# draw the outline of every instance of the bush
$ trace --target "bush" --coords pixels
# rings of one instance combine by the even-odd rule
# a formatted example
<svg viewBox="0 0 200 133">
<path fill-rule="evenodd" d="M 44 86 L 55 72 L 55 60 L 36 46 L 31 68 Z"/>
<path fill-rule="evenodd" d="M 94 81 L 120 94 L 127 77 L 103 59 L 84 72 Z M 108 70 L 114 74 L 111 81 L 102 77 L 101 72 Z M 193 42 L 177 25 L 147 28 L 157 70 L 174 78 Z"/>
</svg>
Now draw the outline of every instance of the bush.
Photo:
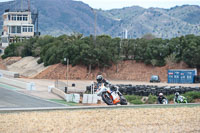
<svg viewBox="0 0 200 133">
<path fill-rule="evenodd" d="M 144 103 L 140 100 L 142 99 L 136 99 L 129 102 L 132 104 L 142 104 Z"/>
<path fill-rule="evenodd" d="M 188 103 L 194 102 L 195 99 L 200 99 L 200 92 L 194 91 L 190 91 L 192 92 L 187 92 L 184 94 L 182 95 L 187 98 Z"/>
<path fill-rule="evenodd" d="M 132 101 L 133 100 L 141 100 L 143 98 L 141 96 L 133 95 L 125 95 L 124 97 L 126 98 L 128 102 Z"/>
<path fill-rule="evenodd" d="M 148 97 L 147 104 L 155 104 L 157 100 L 157 97 L 150 94 Z"/>
<path fill-rule="evenodd" d="M 191 97 L 193 99 L 200 99 L 200 92 L 194 91 L 190 91 L 192 92 L 187 92 L 184 94 L 182 95 L 186 97 Z"/>
<path fill-rule="evenodd" d="M 173 101 L 174 99 L 174 94 L 170 94 L 172 95 L 168 95 L 166 98 L 169 100 L 167 101 Z"/>
<path fill-rule="evenodd" d="M 129 103 L 134 104 L 143 104 L 142 100 L 141 102 L 142 97 L 141 96 L 133 95 L 125 95 L 124 97 L 126 98 Z"/>
</svg>

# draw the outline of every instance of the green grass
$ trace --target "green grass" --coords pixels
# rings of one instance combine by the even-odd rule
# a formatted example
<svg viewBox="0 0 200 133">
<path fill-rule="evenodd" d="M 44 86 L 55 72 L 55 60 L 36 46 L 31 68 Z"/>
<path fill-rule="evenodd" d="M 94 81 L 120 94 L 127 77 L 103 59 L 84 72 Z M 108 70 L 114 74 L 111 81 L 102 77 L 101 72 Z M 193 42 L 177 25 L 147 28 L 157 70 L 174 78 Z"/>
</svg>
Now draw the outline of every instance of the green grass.
<svg viewBox="0 0 200 133">
<path fill-rule="evenodd" d="M 62 104 L 69 105 L 70 106 L 74 106 L 78 105 L 78 103 L 70 102 L 66 102 L 65 100 L 53 99 L 48 99 L 51 101 L 56 102 Z"/>
</svg>

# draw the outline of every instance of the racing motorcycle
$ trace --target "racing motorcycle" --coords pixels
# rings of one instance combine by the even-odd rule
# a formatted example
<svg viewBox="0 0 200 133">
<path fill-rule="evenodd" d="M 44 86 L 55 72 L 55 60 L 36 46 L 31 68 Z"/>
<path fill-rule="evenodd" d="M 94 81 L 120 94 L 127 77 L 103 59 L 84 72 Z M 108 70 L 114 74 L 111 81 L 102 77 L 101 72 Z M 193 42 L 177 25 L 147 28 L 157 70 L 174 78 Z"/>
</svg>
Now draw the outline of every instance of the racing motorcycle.
<svg viewBox="0 0 200 133">
<path fill-rule="evenodd" d="M 174 103 L 187 103 L 187 99 L 183 96 L 178 96 L 177 100 L 175 97 L 174 99 Z"/>
<path fill-rule="evenodd" d="M 168 100 L 167 99 L 163 99 L 162 102 L 162 104 L 168 104 Z"/>
<path fill-rule="evenodd" d="M 127 105 L 127 101 L 119 91 L 119 87 L 117 86 L 115 86 L 115 90 L 113 91 L 111 91 L 111 86 L 105 86 L 103 82 L 101 85 L 100 84 L 96 91 L 97 96 L 101 96 L 103 101 L 108 105 L 115 105 L 119 104 L 123 105 Z"/>
</svg>

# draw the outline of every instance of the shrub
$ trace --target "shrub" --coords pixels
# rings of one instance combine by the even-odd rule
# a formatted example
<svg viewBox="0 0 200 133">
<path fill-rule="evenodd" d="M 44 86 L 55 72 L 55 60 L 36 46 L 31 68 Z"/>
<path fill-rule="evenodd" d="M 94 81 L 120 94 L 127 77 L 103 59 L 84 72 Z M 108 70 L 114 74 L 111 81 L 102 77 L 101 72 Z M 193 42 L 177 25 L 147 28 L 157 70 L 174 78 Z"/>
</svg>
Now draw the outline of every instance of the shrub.
<svg viewBox="0 0 200 133">
<path fill-rule="evenodd" d="M 150 94 L 148 97 L 147 104 L 155 104 L 157 100 L 157 97 Z"/>
<path fill-rule="evenodd" d="M 193 99 L 200 99 L 200 92 L 194 91 L 190 91 L 192 92 L 187 92 L 184 94 L 182 95 L 186 97 L 191 97 Z"/>
<path fill-rule="evenodd" d="M 142 104 L 144 103 L 140 100 L 142 99 L 136 99 L 129 102 L 132 104 Z"/>
<path fill-rule="evenodd" d="M 126 98 L 128 102 L 130 102 L 134 100 L 141 100 L 143 98 L 141 96 L 133 95 L 125 95 L 124 97 Z"/>
<path fill-rule="evenodd" d="M 190 91 L 192 92 L 187 92 L 184 94 L 182 95 L 187 98 L 188 103 L 194 102 L 195 99 L 200 99 L 200 92 L 194 91 Z"/>
<path fill-rule="evenodd" d="M 166 98 L 169 100 L 167 101 L 173 101 L 174 97 L 174 94 L 170 94 L 172 95 L 168 95 Z"/>
</svg>

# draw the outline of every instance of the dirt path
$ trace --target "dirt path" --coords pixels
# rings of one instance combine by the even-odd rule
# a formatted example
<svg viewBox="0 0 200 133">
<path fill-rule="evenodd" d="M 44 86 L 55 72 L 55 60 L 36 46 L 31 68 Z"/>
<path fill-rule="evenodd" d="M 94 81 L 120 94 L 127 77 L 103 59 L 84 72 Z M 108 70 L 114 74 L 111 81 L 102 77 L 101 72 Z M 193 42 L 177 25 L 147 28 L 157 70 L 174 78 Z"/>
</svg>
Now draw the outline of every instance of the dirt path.
<svg viewBox="0 0 200 133">
<path fill-rule="evenodd" d="M 6 133 L 19 132 L 29 132 L 33 133 L 42 132 L 40 133 L 46 132 L 50 133 L 57 132 L 64 133 L 68 132 L 73 133 L 119 133 L 142 133 L 147 132 L 151 133 L 153 132 L 166 133 L 170 132 L 177 133 L 192 133 L 200 133 L 200 127 L 199 125 L 200 121 L 200 107 L 191 107 L 193 108 L 185 107 L 178 108 L 151 108 L 147 109 L 142 108 L 116 109 L 107 109 L 85 110 L 59 111 L 32 112 L 11 113 L 5 114 L 0 114 L 0 132 Z"/>
</svg>

